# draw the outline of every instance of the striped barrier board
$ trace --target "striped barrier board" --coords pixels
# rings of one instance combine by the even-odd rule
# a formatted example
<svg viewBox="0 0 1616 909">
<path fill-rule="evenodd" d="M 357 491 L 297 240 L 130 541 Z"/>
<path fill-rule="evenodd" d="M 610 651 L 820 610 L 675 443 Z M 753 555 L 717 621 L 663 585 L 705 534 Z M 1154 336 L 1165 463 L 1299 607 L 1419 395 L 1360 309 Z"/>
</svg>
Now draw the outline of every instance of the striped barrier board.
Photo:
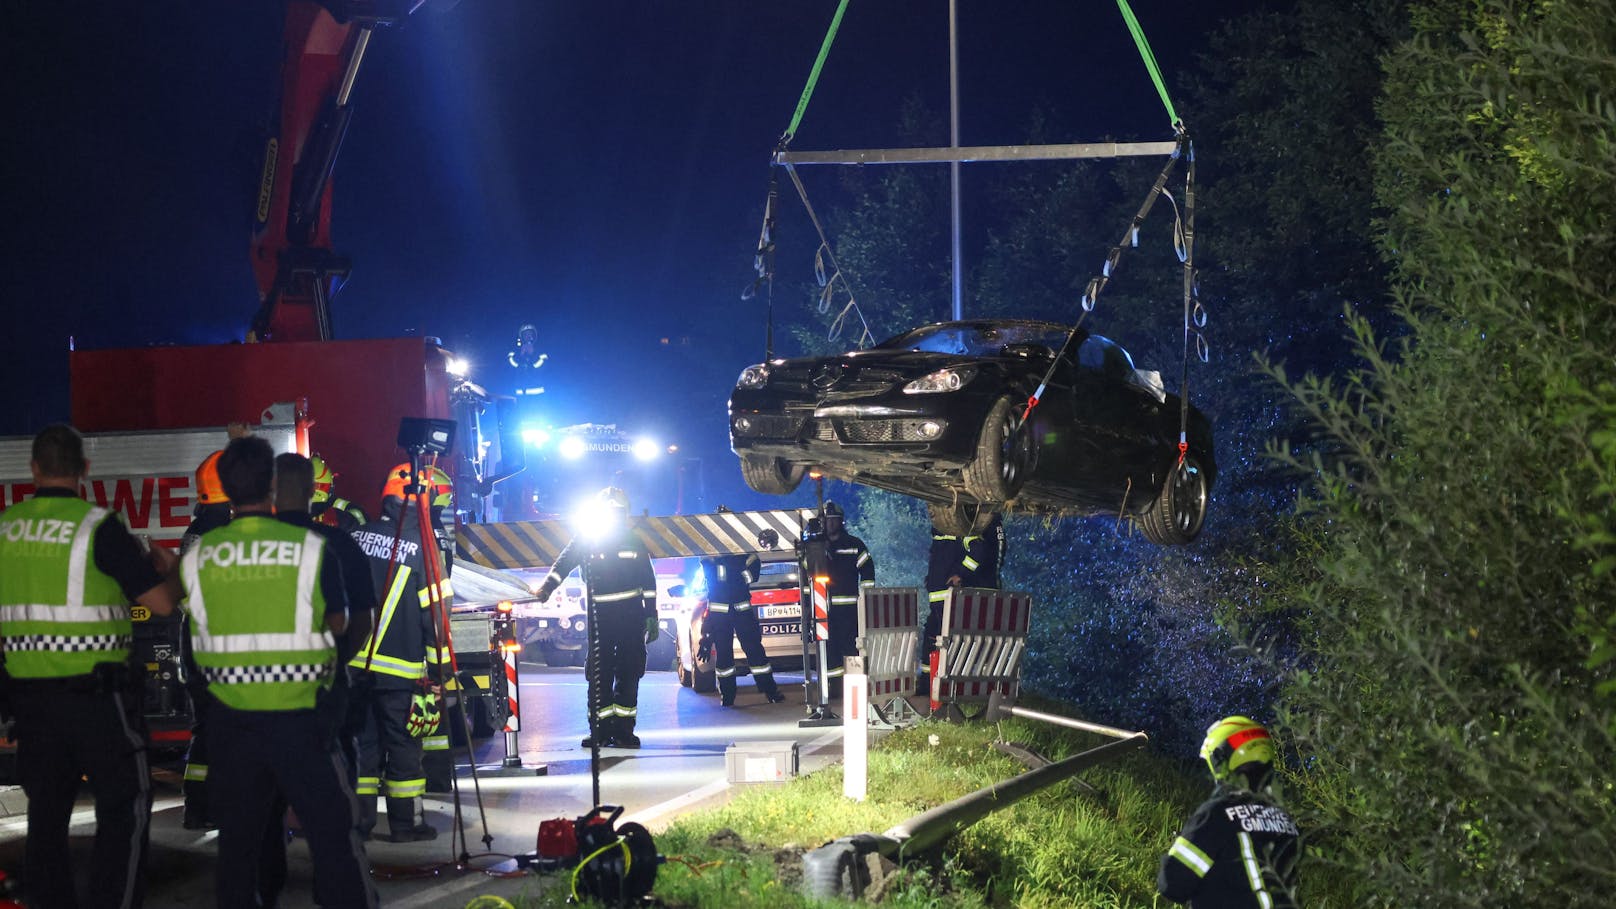
<svg viewBox="0 0 1616 909">
<path fill-rule="evenodd" d="M 653 559 L 750 553 L 758 550 L 757 538 L 763 530 L 774 530 L 779 538 L 779 548 L 789 550 L 798 542 L 808 512 L 804 510 L 778 510 L 710 513 L 696 515 L 646 516 L 630 519 L 634 530 L 644 543 Z M 534 521 L 465 525 L 456 531 L 457 555 L 492 569 L 529 569 L 550 567 L 574 534 L 572 528 L 563 520 Z"/>
<path fill-rule="evenodd" d="M 1012 699 L 1018 694 L 1021 658 L 1024 654 L 1032 604 L 1030 593 L 954 587 L 945 603 L 937 660 L 937 671 L 932 680 L 932 701 L 948 703 L 985 702 L 995 690 Z"/>
<path fill-rule="evenodd" d="M 859 628 L 858 649 L 863 658 L 869 697 L 906 696 L 915 690 L 917 675 L 915 661 L 919 631 L 921 593 L 915 588 L 872 588 L 860 589 L 858 614 Z"/>
</svg>

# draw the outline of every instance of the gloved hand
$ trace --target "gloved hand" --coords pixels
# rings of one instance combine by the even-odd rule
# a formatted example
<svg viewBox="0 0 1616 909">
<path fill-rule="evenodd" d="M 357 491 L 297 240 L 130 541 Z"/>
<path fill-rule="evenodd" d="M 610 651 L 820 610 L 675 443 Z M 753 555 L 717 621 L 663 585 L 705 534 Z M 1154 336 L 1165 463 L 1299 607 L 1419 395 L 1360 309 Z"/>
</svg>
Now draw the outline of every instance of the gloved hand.
<svg viewBox="0 0 1616 909">
<path fill-rule="evenodd" d="M 657 618 L 650 617 L 645 620 L 645 642 L 648 646 L 655 641 L 661 635 Z"/>
<path fill-rule="evenodd" d="M 547 581 L 546 581 L 534 592 L 540 603 L 546 603 L 556 587 Z"/>
<path fill-rule="evenodd" d="M 418 692 L 413 696 L 410 710 L 406 722 L 406 729 L 412 737 L 418 738 L 433 734 L 439 728 L 441 721 L 441 698 L 429 690 L 424 692 Z"/>
</svg>

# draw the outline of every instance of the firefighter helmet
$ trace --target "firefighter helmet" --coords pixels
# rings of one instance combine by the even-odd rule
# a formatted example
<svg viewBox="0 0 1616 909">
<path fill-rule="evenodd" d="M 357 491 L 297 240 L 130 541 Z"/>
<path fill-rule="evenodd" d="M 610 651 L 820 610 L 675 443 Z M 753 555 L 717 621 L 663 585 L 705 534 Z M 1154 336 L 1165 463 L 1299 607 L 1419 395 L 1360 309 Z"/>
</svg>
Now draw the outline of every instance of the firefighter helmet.
<svg viewBox="0 0 1616 909">
<path fill-rule="evenodd" d="M 198 503 L 204 505 L 223 504 L 228 502 L 228 498 L 224 492 L 218 471 L 218 462 L 222 454 L 222 450 L 217 450 L 208 455 L 196 469 L 195 475 Z"/>
<path fill-rule="evenodd" d="M 601 505 L 625 510 L 629 509 L 629 500 L 625 491 L 617 487 L 605 487 L 597 496 L 597 500 Z"/>
<path fill-rule="evenodd" d="M 312 501 L 316 503 L 327 502 L 331 497 L 335 474 L 321 456 L 315 455 L 310 458 L 313 474 L 313 492 Z"/>
<path fill-rule="evenodd" d="M 844 517 L 843 509 L 835 502 L 832 500 L 824 502 L 823 509 L 823 515 L 826 517 L 835 517 L 840 518 Z"/>
<path fill-rule="evenodd" d="M 1246 770 L 1259 769 L 1265 773 L 1271 767 L 1274 757 L 1274 747 L 1267 728 L 1245 716 L 1228 716 L 1210 726 L 1199 754 L 1205 760 L 1214 779 L 1220 782 L 1227 781 L 1234 772 L 1255 763 L 1262 766 Z"/>
<path fill-rule="evenodd" d="M 418 480 L 433 507 L 446 507 L 452 502 L 453 492 L 453 482 L 444 471 L 435 466 L 421 468 Z M 384 498 L 391 497 L 401 499 L 405 497 L 411 474 L 410 463 L 400 463 L 390 470 L 382 492 Z"/>
</svg>

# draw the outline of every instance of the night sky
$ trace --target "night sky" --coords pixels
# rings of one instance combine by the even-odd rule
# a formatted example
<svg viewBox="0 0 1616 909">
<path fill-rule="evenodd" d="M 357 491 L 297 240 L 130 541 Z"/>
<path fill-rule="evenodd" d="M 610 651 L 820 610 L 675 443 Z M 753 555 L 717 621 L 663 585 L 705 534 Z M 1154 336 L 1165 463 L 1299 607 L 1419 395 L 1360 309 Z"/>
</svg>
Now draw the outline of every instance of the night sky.
<svg viewBox="0 0 1616 909">
<path fill-rule="evenodd" d="M 762 308 L 738 297 L 749 280 L 774 143 L 787 124 L 836 4 L 835 0 L 661 2 L 605 0 L 433 0 L 402 27 L 377 33 L 355 87 L 356 115 L 337 165 L 333 228 L 336 250 L 353 258 L 354 275 L 333 306 L 338 338 L 437 335 L 492 385 L 519 323 L 536 322 L 549 360 L 540 377 L 553 422 L 612 422 L 655 434 L 704 459 L 709 503 L 764 504 L 744 491 L 724 434 L 724 404 L 736 373 L 762 356 Z M 0 433 L 22 434 L 67 415 L 67 349 L 226 342 L 241 338 L 258 303 L 246 253 L 263 127 L 276 104 L 282 12 L 276 3 L 104 2 L 70 14 L 54 3 L 7 8 L 6 251 L 2 299 L 17 321 L 5 342 L 4 379 L 12 405 L 0 411 Z M 1014 143 L 1035 106 L 1051 112 L 1058 141 L 1171 138 L 1166 116 L 1111 0 L 960 0 L 962 145 Z M 893 146 L 903 100 L 920 97 L 947 122 L 947 3 L 943 0 L 853 0 L 793 150 Z M 1133 0 L 1169 83 L 1191 64 L 1216 18 L 1264 4 Z M 816 243 L 800 220 L 779 236 L 781 271 L 809 266 Z M 881 337 L 904 330 L 870 313 Z M 804 179 L 829 185 L 831 173 L 808 169 Z M 782 309 L 810 303 L 776 297 Z M 929 144 L 947 145 L 946 127 Z"/>
</svg>

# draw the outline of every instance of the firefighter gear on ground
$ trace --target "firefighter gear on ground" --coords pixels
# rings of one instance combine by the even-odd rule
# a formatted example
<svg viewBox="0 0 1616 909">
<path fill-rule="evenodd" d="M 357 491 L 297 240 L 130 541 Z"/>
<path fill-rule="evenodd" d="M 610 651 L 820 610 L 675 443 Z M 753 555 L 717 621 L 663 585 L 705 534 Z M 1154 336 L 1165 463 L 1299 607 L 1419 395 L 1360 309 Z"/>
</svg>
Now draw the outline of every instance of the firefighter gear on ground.
<svg viewBox="0 0 1616 909">
<path fill-rule="evenodd" d="M 1301 853 L 1300 833 L 1293 819 L 1274 799 L 1267 786 L 1274 752 L 1267 730 L 1248 718 L 1235 716 L 1218 721 L 1209 730 L 1201 752 L 1217 782 L 1211 797 L 1192 814 L 1161 863 L 1157 886 L 1163 897 L 1199 909 L 1259 907 L 1266 909 L 1294 909 L 1297 905 L 1298 866 Z"/>
<path fill-rule="evenodd" d="M 634 731 L 637 720 L 638 687 L 645 668 L 647 635 L 656 623 L 656 586 L 654 569 L 644 544 L 627 525 L 628 500 L 621 490 L 607 488 L 597 498 L 615 510 L 615 528 L 598 540 L 574 539 L 563 549 L 536 594 L 544 602 L 575 568 L 582 567 L 587 593 L 588 652 L 586 660 L 592 735 L 583 741 L 583 746 L 638 748 L 640 742 Z"/>
<path fill-rule="evenodd" d="M 783 700 L 773 677 L 772 668 L 763 645 L 756 612 L 751 601 L 751 586 L 760 576 L 760 560 L 756 554 L 740 554 L 701 559 L 701 566 L 707 591 L 708 611 L 702 636 L 711 640 L 716 648 L 715 672 L 723 706 L 732 706 L 737 692 L 736 668 L 734 664 L 734 644 L 738 639 L 748 661 L 751 674 L 758 691 L 772 704 Z"/>
<path fill-rule="evenodd" d="M 857 609 L 859 588 L 875 586 L 875 568 L 873 559 L 863 541 L 844 531 L 844 517 L 841 509 L 833 500 L 824 504 L 824 518 L 829 598 L 826 678 L 831 680 L 833 694 L 839 690 L 839 681 L 844 674 L 844 657 L 858 655 L 857 644 L 858 622 Z M 802 603 L 811 603 L 811 586 L 803 590 Z M 812 585 L 812 578 L 805 578 L 805 584 Z"/>
<path fill-rule="evenodd" d="M 390 836 L 393 841 L 429 839 L 437 834 L 430 827 L 415 824 L 417 801 L 426 791 L 422 738 L 409 731 L 413 699 L 425 681 L 442 679 L 449 654 L 437 645 L 432 605 L 435 598 L 447 604 L 451 591 L 446 577 L 434 592 L 427 576 L 427 558 L 435 556 L 422 542 L 416 513 L 405 512 L 403 500 L 396 497 L 385 500 L 383 519 L 366 525 L 353 536 L 370 560 L 371 575 L 381 596 L 380 618 L 371 636 L 348 663 L 360 676 L 357 686 L 369 703 L 360 740 L 359 792 L 361 807 L 360 833 L 369 835 L 376 823 L 376 797 L 385 795 Z M 397 559 L 393 558 L 397 535 Z"/>
<path fill-rule="evenodd" d="M 73 490 L 46 486 L 0 515 L 0 632 L 11 677 L 11 703 L 16 714 L 17 774 L 28 799 L 27 843 L 24 868 L 31 905 L 48 907 L 76 905 L 67 830 L 81 779 L 87 780 L 96 804 L 95 861 L 90 896 L 96 906 L 137 906 L 142 898 L 151 796 L 139 691 L 127 662 L 131 625 L 128 603 L 162 582 L 119 516 L 79 499 Z"/>
<path fill-rule="evenodd" d="M 337 669 L 337 648 L 327 627 L 327 617 L 347 612 L 340 570 L 318 534 L 253 511 L 204 536 L 180 563 L 191 615 L 194 653 L 215 701 L 208 723 L 209 793 L 216 820 L 220 821 L 217 893 L 219 905 L 248 906 L 273 897 L 280 881 L 264 879 L 265 869 L 284 864 L 279 797 L 296 812 L 315 862 L 316 903 L 329 906 L 375 906 L 377 899 L 364 852 L 354 833 L 357 811 L 335 735 L 338 720 L 328 694 Z"/>
<path fill-rule="evenodd" d="M 942 532 L 933 525 L 926 581 L 928 610 L 920 640 L 919 665 L 917 688 L 921 694 L 929 693 L 930 657 L 937 648 L 937 639 L 941 632 L 944 608 L 952 587 L 996 589 L 1000 587 L 999 572 L 1005 550 L 1005 537 L 1001 515 L 996 515 L 980 535 L 959 536 Z"/>
</svg>

